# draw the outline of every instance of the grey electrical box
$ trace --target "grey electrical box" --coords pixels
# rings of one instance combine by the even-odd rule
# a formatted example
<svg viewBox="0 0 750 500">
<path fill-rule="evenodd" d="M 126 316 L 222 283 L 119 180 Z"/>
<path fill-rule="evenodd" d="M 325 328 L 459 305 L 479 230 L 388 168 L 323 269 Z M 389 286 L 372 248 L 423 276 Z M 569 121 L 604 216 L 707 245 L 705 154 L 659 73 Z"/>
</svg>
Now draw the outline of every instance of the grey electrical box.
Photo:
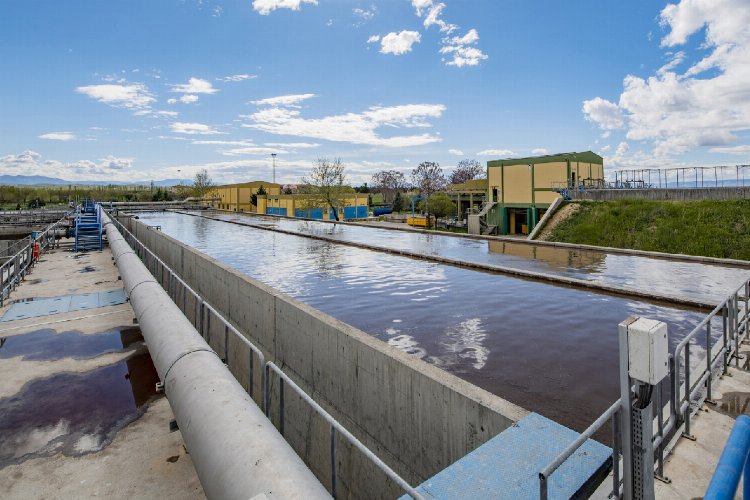
<svg viewBox="0 0 750 500">
<path fill-rule="evenodd" d="M 641 317 L 628 325 L 628 364 L 630 377 L 646 384 L 655 385 L 668 375 L 668 344 L 667 325 L 663 322 Z"/>
</svg>

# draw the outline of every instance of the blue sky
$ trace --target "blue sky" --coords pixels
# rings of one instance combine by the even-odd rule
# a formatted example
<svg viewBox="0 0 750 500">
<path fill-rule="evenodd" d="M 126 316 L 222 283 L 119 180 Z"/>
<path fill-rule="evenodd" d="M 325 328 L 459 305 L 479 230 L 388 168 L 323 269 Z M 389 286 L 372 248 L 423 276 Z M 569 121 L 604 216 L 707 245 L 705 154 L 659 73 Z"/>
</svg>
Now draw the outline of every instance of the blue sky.
<svg viewBox="0 0 750 500">
<path fill-rule="evenodd" d="M 152 180 L 190 177 L 205 167 L 218 183 L 271 178 L 271 152 L 277 153 L 277 177 L 281 182 L 296 183 L 318 157 L 342 157 L 352 183 L 367 181 L 379 169 L 397 169 L 409 173 L 420 161 L 438 161 L 447 173 L 462 158 L 487 159 L 591 149 L 604 155 L 606 169 L 750 163 L 750 4 L 745 0 L 682 0 L 677 3 L 609 0 L 564 2 L 421 0 L 354 1 L 274 0 L 44 1 L 2 2 L 0 13 L 0 174 L 45 175 L 75 180 Z"/>
</svg>

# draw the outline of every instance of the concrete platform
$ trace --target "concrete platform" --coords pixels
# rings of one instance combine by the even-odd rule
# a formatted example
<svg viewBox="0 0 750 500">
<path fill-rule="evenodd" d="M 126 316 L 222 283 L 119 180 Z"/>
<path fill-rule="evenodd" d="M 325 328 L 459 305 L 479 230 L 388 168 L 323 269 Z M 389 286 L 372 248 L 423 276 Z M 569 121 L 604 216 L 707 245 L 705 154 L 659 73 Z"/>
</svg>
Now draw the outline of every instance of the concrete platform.
<svg viewBox="0 0 750 500">
<path fill-rule="evenodd" d="M 704 404 L 691 422 L 691 431 L 697 440 L 680 439 L 672 453 L 665 461 L 665 475 L 672 483 L 656 482 L 656 499 L 667 499 L 703 498 L 737 416 L 741 414 L 750 415 L 750 373 L 747 361 L 750 349 L 743 345 L 741 351 L 745 356 L 740 368 L 730 367 L 727 375 L 720 379 L 714 389 L 716 405 Z M 741 480 L 736 498 L 741 498 L 742 482 Z"/>
<path fill-rule="evenodd" d="M 155 373 L 129 304 L 115 297 L 122 286 L 108 250 L 77 255 L 71 252 L 72 242 L 43 256 L 26 280 L 12 293 L 8 304 L 0 310 L 3 321 L 0 325 L 0 495 L 3 499 L 49 498 L 138 498 L 195 499 L 206 498 L 179 432 L 169 432 L 169 423 L 173 416 L 167 400 L 154 392 Z M 71 296 L 67 303 L 76 306 L 53 311 L 42 306 L 47 298 Z M 9 309 L 25 304 L 28 314 L 8 315 Z M 35 299 L 30 301 L 12 303 L 23 299 Z"/>
</svg>

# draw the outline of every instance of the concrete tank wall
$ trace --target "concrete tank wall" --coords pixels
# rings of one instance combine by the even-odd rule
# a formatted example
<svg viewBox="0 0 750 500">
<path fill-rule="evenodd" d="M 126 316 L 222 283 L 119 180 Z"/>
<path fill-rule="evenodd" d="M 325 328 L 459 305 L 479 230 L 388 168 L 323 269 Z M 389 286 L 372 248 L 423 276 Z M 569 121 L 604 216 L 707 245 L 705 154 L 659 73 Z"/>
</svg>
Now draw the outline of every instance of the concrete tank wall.
<svg viewBox="0 0 750 500">
<path fill-rule="evenodd" d="M 359 330 L 279 292 L 135 220 L 120 218 L 137 237 L 228 319 L 323 407 L 406 480 L 415 485 L 430 477 L 528 414 L 525 410 L 427 363 L 415 359 Z M 322 482 L 330 488 L 330 428 L 287 388 L 285 392 L 285 437 Z M 402 492 L 353 447 L 337 439 L 337 493 L 343 497 L 364 498 L 397 497 Z M 249 350 L 230 337 L 229 350 L 230 366 L 240 382 L 247 388 Z M 279 426 L 278 382 L 272 376 L 271 395 L 271 419 Z M 221 354 L 223 350 L 223 326 L 211 325 L 211 346 Z M 253 396 L 260 403 L 260 369 L 255 365 Z"/>
<path fill-rule="evenodd" d="M 720 200 L 750 198 L 750 186 L 748 187 L 714 187 L 702 188 L 626 189 L 604 189 L 600 190 L 590 189 L 583 191 L 572 191 L 571 194 L 574 200 L 609 201 L 625 199 L 661 200 L 684 201 Z"/>
</svg>

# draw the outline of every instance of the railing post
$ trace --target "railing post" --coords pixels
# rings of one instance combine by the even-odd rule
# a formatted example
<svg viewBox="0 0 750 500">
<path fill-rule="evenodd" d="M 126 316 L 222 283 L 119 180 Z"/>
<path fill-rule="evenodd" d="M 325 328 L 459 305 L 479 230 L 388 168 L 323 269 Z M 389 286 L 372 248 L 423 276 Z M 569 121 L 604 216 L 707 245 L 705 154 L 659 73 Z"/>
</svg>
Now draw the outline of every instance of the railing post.
<svg viewBox="0 0 750 500">
<path fill-rule="evenodd" d="M 688 341 L 685 346 L 685 393 L 686 407 L 683 418 L 684 419 L 685 429 L 682 434 L 685 437 L 692 440 L 695 440 L 690 431 L 690 411 L 691 393 L 690 370 L 690 341 Z"/>
<path fill-rule="evenodd" d="M 722 329 L 723 343 L 725 351 L 724 353 L 723 374 L 726 375 L 728 370 L 728 366 L 730 359 L 730 347 L 728 344 L 728 334 L 727 330 L 728 326 L 728 307 L 726 303 L 725 303 L 722 309 Z"/>
<path fill-rule="evenodd" d="M 620 497 L 619 493 L 620 473 L 619 469 L 621 448 L 621 438 L 622 434 L 620 426 L 620 419 L 621 409 L 612 414 L 613 452 L 613 485 L 612 498 L 617 499 Z"/>
<path fill-rule="evenodd" d="M 279 409 L 280 407 L 279 414 L 279 431 L 282 436 L 284 435 L 284 378 L 281 376 L 279 376 Z"/>
<path fill-rule="evenodd" d="M 331 465 L 331 493 L 333 498 L 336 499 L 337 495 L 336 488 L 336 474 L 336 431 L 335 427 L 332 423 L 330 426 L 330 443 Z"/>
<path fill-rule="evenodd" d="M 541 473 L 539 474 L 540 486 L 540 500 L 547 500 L 548 498 L 547 478 Z"/>
<path fill-rule="evenodd" d="M 706 386 L 707 388 L 706 403 L 715 405 L 716 403 L 712 397 L 712 361 L 711 338 L 711 319 L 709 319 L 706 324 L 706 355 L 707 375 Z"/>
</svg>

